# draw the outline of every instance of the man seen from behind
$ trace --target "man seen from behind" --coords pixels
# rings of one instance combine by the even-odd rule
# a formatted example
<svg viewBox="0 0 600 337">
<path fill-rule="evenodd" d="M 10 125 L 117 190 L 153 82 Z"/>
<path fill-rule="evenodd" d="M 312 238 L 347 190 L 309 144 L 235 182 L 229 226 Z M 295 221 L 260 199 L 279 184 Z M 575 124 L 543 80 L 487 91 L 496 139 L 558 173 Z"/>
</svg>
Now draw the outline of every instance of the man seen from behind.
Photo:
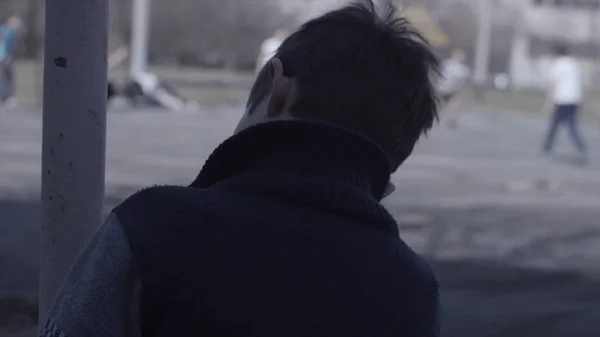
<svg viewBox="0 0 600 337">
<path fill-rule="evenodd" d="M 380 202 L 391 190 L 390 177 L 411 153 L 420 135 L 431 127 L 437 115 L 435 94 L 430 79 L 438 64 L 427 45 L 404 18 L 396 18 L 394 7 L 378 17 L 370 0 L 327 13 L 308 22 L 284 41 L 275 55 L 260 72 L 251 91 L 246 111 L 234 134 L 215 149 L 191 186 L 156 186 L 138 192 L 117 207 L 81 253 L 55 301 L 41 334 L 46 337 L 105 336 L 258 336 L 433 337 L 439 334 L 439 297 L 437 281 L 429 265 L 400 238 L 396 221 Z"/>
</svg>

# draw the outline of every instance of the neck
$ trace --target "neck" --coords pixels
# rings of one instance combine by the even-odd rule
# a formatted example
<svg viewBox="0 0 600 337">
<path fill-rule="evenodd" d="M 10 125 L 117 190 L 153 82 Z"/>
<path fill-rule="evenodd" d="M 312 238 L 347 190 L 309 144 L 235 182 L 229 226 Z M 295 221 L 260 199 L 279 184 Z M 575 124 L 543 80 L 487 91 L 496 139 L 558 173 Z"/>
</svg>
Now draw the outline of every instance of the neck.
<svg viewBox="0 0 600 337">
<path fill-rule="evenodd" d="M 370 140 L 350 130 L 322 123 L 302 121 L 279 121 L 260 124 L 242 131 L 227 140 L 217 148 L 208 160 L 198 177 L 190 186 L 201 188 L 218 188 L 248 191 L 296 201 L 322 208 L 327 208 L 340 214 L 385 223 L 387 227 L 395 227 L 393 220 L 379 202 L 383 196 L 390 177 L 390 171 L 387 157 L 379 146 Z"/>
</svg>

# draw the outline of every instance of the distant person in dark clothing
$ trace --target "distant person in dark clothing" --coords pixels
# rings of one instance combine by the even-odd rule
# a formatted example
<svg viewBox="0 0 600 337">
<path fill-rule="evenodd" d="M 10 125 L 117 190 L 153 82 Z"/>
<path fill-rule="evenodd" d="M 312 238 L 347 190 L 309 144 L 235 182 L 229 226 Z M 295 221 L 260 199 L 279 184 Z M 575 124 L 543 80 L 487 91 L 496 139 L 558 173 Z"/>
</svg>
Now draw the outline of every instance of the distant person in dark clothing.
<svg viewBox="0 0 600 337">
<path fill-rule="evenodd" d="M 143 189 L 117 207 L 80 255 L 55 302 L 41 336 L 65 337 L 82 336 L 157 336 L 366 337 L 433 337 L 439 334 L 439 303 L 438 284 L 430 266 L 400 238 L 396 222 L 380 202 L 391 190 L 390 175 L 403 163 L 422 134 L 432 126 L 437 114 L 435 92 L 430 79 L 438 64 L 427 46 L 406 20 L 396 17 L 394 7 L 379 17 L 370 1 L 325 14 L 307 23 L 287 38 L 260 73 L 252 89 L 246 111 L 234 134 L 214 151 L 190 187 L 168 186 Z"/>
<path fill-rule="evenodd" d="M 7 48 L 6 41 L 4 37 L 4 33 L 0 30 L 0 108 L 4 103 L 6 95 L 7 96 L 5 92 L 6 88 L 5 79 L 4 80 L 5 67 L 7 67 L 10 60 L 7 53 Z"/>
<path fill-rule="evenodd" d="M 552 115 L 543 150 L 546 155 L 551 156 L 557 130 L 562 125 L 568 126 L 571 137 L 583 161 L 587 161 L 586 145 L 579 130 L 579 110 L 581 102 L 583 98 L 583 89 L 581 69 L 578 61 L 573 57 L 569 55 L 566 47 L 558 44 L 555 48 L 556 58 L 552 66 L 551 73 L 551 85 L 548 94 L 546 104 L 544 110 L 548 111 L 552 111 Z"/>
<path fill-rule="evenodd" d="M 12 15 L 6 22 L 6 23 L 0 26 L 0 34 L 2 37 L 4 49 L 4 55 L 1 68 L 0 79 L 0 86 L 2 91 L 0 93 L 0 103 L 6 107 L 9 108 L 16 106 L 15 92 L 15 80 L 14 59 L 17 42 L 22 26 L 22 21 L 20 17 L 16 15 Z"/>
<path fill-rule="evenodd" d="M 109 101 L 117 95 L 118 93 L 117 89 L 114 83 L 109 81 L 107 84 L 107 100 L 109 100 Z"/>
<path fill-rule="evenodd" d="M 107 91 L 109 100 L 118 95 L 121 95 L 128 99 L 130 104 L 135 107 L 158 107 L 177 112 L 195 110 L 197 109 L 197 102 L 186 99 L 182 96 L 171 86 L 155 74 L 147 72 L 142 72 L 134 74 L 131 78 L 122 88 L 118 88 L 114 82 L 109 81 Z M 109 70 L 115 68 L 124 62 L 129 56 L 129 50 L 127 46 L 121 45 L 112 52 L 108 58 L 108 66 Z"/>
<path fill-rule="evenodd" d="M 155 74 L 147 72 L 141 72 L 133 76 L 131 80 L 124 87 L 122 91 L 123 95 L 128 98 L 131 104 L 136 107 L 158 107 L 166 109 L 170 111 L 177 112 L 192 111 L 197 109 L 197 102 L 188 100 L 182 96 L 170 85 L 166 81 L 162 80 Z"/>
</svg>

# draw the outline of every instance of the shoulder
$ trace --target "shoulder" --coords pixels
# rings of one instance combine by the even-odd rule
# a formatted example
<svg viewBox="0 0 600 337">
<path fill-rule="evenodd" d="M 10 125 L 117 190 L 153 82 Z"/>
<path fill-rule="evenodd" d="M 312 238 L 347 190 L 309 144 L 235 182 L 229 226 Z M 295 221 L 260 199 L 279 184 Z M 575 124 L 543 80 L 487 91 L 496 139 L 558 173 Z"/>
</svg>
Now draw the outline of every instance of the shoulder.
<svg viewBox="0 0 600 337">
<path fill-rule="evenodd" d="M 214 199 L 220 199 L 224 197 L 230 197 L 230 194 L 216 189 L 185 186 L 163 185 L 159 185 L 145 188 L 133 194 L 115 208 L 115 210 L 142 208 L 148 210 L 148 206 L 188 205 Z"/>
<path fill-rule="evenodd" d="M 553 68 L 555 72 L 559 72 L 562 74 L 573 74 L 578 72 L 579 70 L 579 63 L 575 58 L 569 57 L 568 58 L 564 58 L 556 61 Z"/>
<path fill-rule="evenodd" d="M 118 214 L 126 210 L 129 211 L 135 211 L 141 209 L 145 211 L 151 211 L 155 210 L 152 206 L 162 206 L 178 204 L 189 196 L 191 192 L 189 187 L 163 185 L 165 186 L 154 186 L 145 188 L 135 193 L 129 197 L 113 210 Z M 193 189 L 198 191 L 202 191 L 202 189 Z"/>
<path fill-rule="evenodd" d="M 213 209 L 225 203 L 229 200 L 227 196 L 212 189 L 178 186 L 154 186 L 142 190 L 132 195 L 124 201 L 113 210 L 126 232 L 133 233 L 143 229 L 154 228 L 160 230 L 168 223 L 170 228 L 177 223 L 176 219 L 185 219 L 192 216 L 198 219 L 204 218 Z"/>
<path fill-rule="evenodd" d="M 128 198 L 113 210 L 117 217 L 130 246 L 132 255 L 142 279 L 147 279 L 149 274 L 156 281 L 159 277 L 171 275 L 164 271 L 174 267 L 173 262 L 182 251 L 197 244 L 196 239 L 201 238 L 209 239 L 222 230 L 221 226 L 215 226 L 219 219 L 226 214 L 225 209 L 231 200 L 227 195 L 211 189 L 177 186 L 155 186 L 139 191 Z M 195 242 L 190 245 L 190 240 Z"/>
<path fill-rule="evenodd" d="M 574 58 L 570 57 L 563 57 L 558 59 L 553 62 L 553 68 L 557 70 L 563 71 L 567 71 L 572 69 L 577 66 L 577 62 Z"/>
<path fill-rule="evenodd" d="M 134 266 L 129 243 L 115 215 L 111 214 L 105 223 L 87 243 L 75 262 L 62 286 L 58 295 L 54 301 L 47 320 L 41 331 L 40 336 L 47 337 L 64 337 L 87 336 L 93 337 L 108 336 L 138 336 L 138 321 L 137 310 L 139 303 L 138 289 L 139 279 L 137 272 Z"/>
<path fill-rule="evenodd" d="M 134 219 L 146 222 L 162 210 L 167 210 L 172 205 L 176 205 L 184 192 L 182 191 L 183 187 L 169 186 L 155 186 L 146 188 L 135 193 L 129 197 L 113 209 L 113 213 L 117 215 L 121 223 L 128 226 Z"/>
<path fill-rule="evenodd" d="M 191 213 L 186 205 L 187 188 L 175 186 L 154 186 L 142 190 L 132 195 L 112 210 L 112 214 L 115 214 L 131 248 L 132 253 L 140 268 L 144 263 L 145 259 L 153 254 L 153 250 L 163 246 L 165 241 L 170 235 L 176 229 L 183 218 L 187 218 Z"/>
</svg>

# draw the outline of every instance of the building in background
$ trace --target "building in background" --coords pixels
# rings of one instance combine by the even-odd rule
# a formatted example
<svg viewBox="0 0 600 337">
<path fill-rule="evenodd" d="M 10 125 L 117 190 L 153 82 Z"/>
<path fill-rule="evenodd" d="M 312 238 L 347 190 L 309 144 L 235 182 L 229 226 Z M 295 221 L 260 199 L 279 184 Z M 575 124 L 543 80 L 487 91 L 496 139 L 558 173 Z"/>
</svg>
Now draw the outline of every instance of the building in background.
<svg viewBox="0 0 600 337">
<path fill-rule="evenodd" d="M 600 0 L 503 0 L 517 8 L 519 14 L 516 28 L 513 37 L 510 59 L 510 74 L 514 86 L 525 88 L 539 88 L 548 85 L 549 68 L 552 62 L 551 48 L 556 43 L 564 44 L 569 47 L 571 54 L 580 60 L 583 68 L 584 84 L 588 87 L 600 85 Z"/>
</svg>

